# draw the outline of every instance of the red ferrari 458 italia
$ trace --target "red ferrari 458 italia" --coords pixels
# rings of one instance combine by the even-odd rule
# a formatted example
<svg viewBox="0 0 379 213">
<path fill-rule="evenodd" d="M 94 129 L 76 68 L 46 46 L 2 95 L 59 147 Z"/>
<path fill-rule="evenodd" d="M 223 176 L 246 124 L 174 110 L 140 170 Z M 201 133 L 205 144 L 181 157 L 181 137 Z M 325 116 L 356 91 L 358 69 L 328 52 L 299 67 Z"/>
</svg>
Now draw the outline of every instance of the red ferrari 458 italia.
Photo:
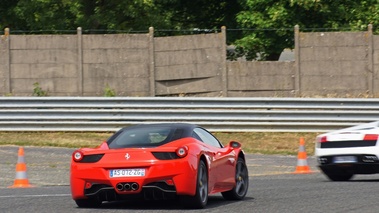
<svg viewBox="0 0 379 213">
<path fill-rule="evenodd" d="M 99 207 L 103 201 L 112 201 L 134 199 L 158 200 L 163 199 L 179 199 L 185 207 L 194 208 L 204 208 L 208 202 L 208 194 L 221 193 L 224 198 L 230 200 L 241 200 L 247 195 L 249 180 L 248 170 L 246 165 L 244 153 L 239 142 L 231 141 L 227 146 L 223 146 L 218 139 L 205 129 L 194 124 L 174 123 L 162 123 L 160 124 L 146 124 L 133 126 L 121 129 L 96 148 L 83 148 L 73 152 L 71 164 L 70 181 L 72 197 L 79 207 Z"/>
</svg>

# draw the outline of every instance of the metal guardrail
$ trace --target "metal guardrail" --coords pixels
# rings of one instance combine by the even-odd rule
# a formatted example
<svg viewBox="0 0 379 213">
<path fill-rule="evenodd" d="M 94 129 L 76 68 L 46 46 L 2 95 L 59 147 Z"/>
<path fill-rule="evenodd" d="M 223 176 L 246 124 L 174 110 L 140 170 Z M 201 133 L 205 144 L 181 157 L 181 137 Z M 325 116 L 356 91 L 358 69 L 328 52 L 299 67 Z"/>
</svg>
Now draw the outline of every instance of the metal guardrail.
<svg viewBox="0 0 379 213">
<path fill-rule="evenodd" d="M 0 131 L 115 131 L 122 127 L 136 124 L 164 122 L 186 122 L 199 124 L 212 131 L 237 132 L 324 132 L 379 120 L 379 100 L 375 99 L 320 98 L 241 98 L 167 97 L 0 97 Z"/>
</svg>

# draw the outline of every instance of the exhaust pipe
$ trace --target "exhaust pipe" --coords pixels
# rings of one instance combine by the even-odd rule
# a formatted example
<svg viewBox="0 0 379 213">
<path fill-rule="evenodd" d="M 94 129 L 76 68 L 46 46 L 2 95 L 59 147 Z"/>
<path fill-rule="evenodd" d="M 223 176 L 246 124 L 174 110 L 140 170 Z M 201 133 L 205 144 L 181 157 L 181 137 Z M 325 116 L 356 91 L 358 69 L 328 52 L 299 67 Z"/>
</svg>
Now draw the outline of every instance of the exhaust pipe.
<svg viewBox="0 0 379 213">
<path fill-rule="evenodd" d="M 124 184 L 124 189 L 126 190 L 130 190 L 131 188 L 130 184 L 129 183 L 125 183 L 127 184 Z"/>
<path fill-rule="evenodd" d="M 128 191 L 132 190 L 135 191 L 139 189 L 139 184 L 135 182 L 131 182 L 133 183 L 119 183 L 116 185 L 116 189 L 119 191 Z"/>
<path fill-rule="evenodd" d="M 138 190 L 139 186 L 137 183 L 132 183 L 131 185 L 131 189 L 134 191 Z"/>
<path fill-rule="evenodd" d="M 120 191 L 124 190 L 124 185 L 122 183 L 118 183 L 116 186 L 116 188 L 119 192 Z"/>
</svg>

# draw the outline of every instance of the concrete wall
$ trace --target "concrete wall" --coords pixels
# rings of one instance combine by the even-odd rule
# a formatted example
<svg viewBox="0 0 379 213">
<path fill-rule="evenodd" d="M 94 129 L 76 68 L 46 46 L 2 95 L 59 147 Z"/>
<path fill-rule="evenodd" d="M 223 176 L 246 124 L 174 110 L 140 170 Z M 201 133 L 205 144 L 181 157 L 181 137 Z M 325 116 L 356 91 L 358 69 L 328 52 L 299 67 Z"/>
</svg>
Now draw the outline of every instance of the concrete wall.
<svg viewBox="0 0 379 213">
<path fill-rule="evenodd" d="M 9 57 L 10 57 L 9 50 L 9 30 L 7 29 L 4 34 L 0 38 L 0 94 L 9 95 L 10 91 L 10 76 Z"/>
<path fill-rule="evenodd" d="M 372 78 L 372 71 L 369 65 L 369 59 L 371 56 L 369 53 L 369 41 L 371 37 L 367 32 L 319 32 L 315 33 L 301 33 L 299 45 L 300 57 L 300 77 L 300 90 L 302 95 L 309 96 L 321 95 L 322 96 L 351 95 L 356 97 L 365 94 L 369 94 L 372 90 L 371 86 L 369 82 Z"/>
<path fill-rule="evenodd" d="M 33 84 L 37 82 L 43 87 L 50 91 L 48 92 L 58 96 L 65 95 L 70 96 L 77 95 L 78 89 L 78 83 L 77 60 L 78 56 L 77 49 L 77 36 L 73 35 L 38 35 L 34 36 L 22 35 L 12 35 L 10 38 L 9 64 L 10 70 L 10 89 L 9 93 L 20 95 L 30 95 L 34 88 Z"/>
<path fill-rule="evenodd" d="M 190 95 L 213 96 L 223 96 L 223 76 L 222 71 L 225 65 L 225 56 L 222 51 L 225 47 L 223 42 L 222 34 L 205 34 L 200 35 L 167 37 L 154 38 L 155 76 L 156 95 L 160 96 L 175 95 Z"/>
<path fill-rule="evenodd" d="M 97 96 L 103 94 L 105 87 L 114 88 L 118 96 L 149 96 L 150 87 L 149 86 L 149 36 L 145 34 L 127 35 L 129 34 L 119 34 L 115 35 L 83 35 L 82 39 L 83 41 L 83 57 L 82 61 L 83 67 L 83 96 Z"/>
<path fill-rule="evenodd" d="M 233 97 L 249 97 L 264 96 L 287 97 L 291 97 L 295 95 L 294 87 L 295 65 L 294 61 L 280 62 L 269 62 L 261 61 L 259 62 L 228 62 L 227 65 L 228 96 Z"/>
<path fill-rule="evenodd" d="M 0 40 L 0 95 L 31 96 L 34 88 L 33 84 L 37 82 L 43 90 L 48 91 L 49 96 L 103 96 L 106 86 L 115 91 L 117 96 L 219 96 L 242 97 L 272 96 L 277 97 L 313 96 L 329 97 L 379 97 L 379 82 L 377 72 L 379 65 L 379 37 L 372 34 L 372 25 L 367 32 L 329 32 L 303 33 L 295 26 L 295 61 L 276 62 L 258 61 L 226 61 L 226 38 L 225 27 L 220 33 L 167 37 L 154 37 L 153 29 L 144 34 L 82 35 L 80 27 L 76 35 L 11 35 L 7 30 Z"/>
</svg>

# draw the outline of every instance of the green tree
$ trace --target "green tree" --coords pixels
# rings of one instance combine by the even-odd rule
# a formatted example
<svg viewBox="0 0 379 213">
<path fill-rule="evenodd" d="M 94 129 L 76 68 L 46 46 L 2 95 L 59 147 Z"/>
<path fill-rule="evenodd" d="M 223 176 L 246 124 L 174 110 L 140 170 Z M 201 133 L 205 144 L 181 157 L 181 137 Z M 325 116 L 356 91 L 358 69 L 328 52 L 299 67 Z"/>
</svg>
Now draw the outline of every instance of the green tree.
<svg viewBox="0 0 379 213">
<path fill-rule="evenodd" d="M 10 21 L 11 23 L 5 25 L 10 25 L 12 29 L 25 30 L 30 30 L 34 31 L 43 30 L 48 30 L 48 31 L 76 29 L 75 22 L 76 19 L 79 14 L 79 10 L 80 6 L 77 0 L 19 0 L 15 6 L 9 9 L 13 12 L 15 17 Z"/>
<path fill-rule="evenodd" d="M 366 30 L 369 23 L 373 24 L 376 33 L 379 23 L 379 2 L 374 0 L 255 0 L 152 0 L 20 0 L 0 1 L 0 24 L 2 28 L 9 27 L 13 30 L 59 32 L 63 30 L 74 30 L 79 26 L 83 28 L 84 33 L 97 33 L 101 31 L 134 31 L 146 32 L 151 25 L 155 28 L 157 36 L 181 34 L 189 29 L 189 33 L 200 33 L 218 31 L 223 26 L 227 27 L 227 44 L 236 44 L 238 55 L 245 55 L 248 60 L 277 60 L 284 48 L 293 48 L 294 26 L 299 25 L 301 30 L 323 31 L 332 29 L 337 30 Z"/>
<path fill-rule="evenodd" d="M 1 24 L 2 28 L 9 27 L 12 29 L 26 31 L 51 31 L 74 30 L 79 26 L 86 30 L 109 30 L 136 31 L 140 30 L 147 31 L 150 26 L 169 28 L 164 15 L 155 6 L 153 0 L 110 0 L 106 1 L 102 0 L 17 0 L 13 1 L 4 1 L 0 3 L 1 9 L 0 8 Z"/>
<path fill-rule="evenodd" d="M 1 27 L 9 27 L 14 30 L 33 31 L 41 30 L 45 31 L 74 30 L 79 26 L 85 31 L 95 32 L 100 30 L 117 31 L 147 31 L 150 26 L 153 26 L 157 31 L 161 30 L 161 35 L 169 35 L 167 29 L 172 29 L 171 34 L 196 28 L 201 30 L 193 33 L 203 33 L 202 29 L 220 30 L 221 26 L 226 26 L 233 29 L 237 26 L 235 15 L 241 9 L 237 0 L 209 0 L 207 1 L 199 0 L 111 0 L 16 0 L 0 2 Z"/>
<path fill-rule="evenodd" d="M 77 24 L 83 27 L 83 29 L 102 29 L 113 30 L 136 31 L 147 31 L 150 26 L 157 27 L 168 27 L 164 14 L 156 8 L 153 0 L 110 0 L 106 1 L 100 0 L 79 0 L 82 6 L 81 10 L 82 14 L 77 20 Z"/>
<path fill-rule="evenodd" d="M 222 26 L 235 27 L 237 23 L 236 22 L 235 16 L 240 9 L 240 5 L 237 0 L 190 0 L 192 1 L 184 0 L 156 0 L 155 3 L 159 11 L 163 12 L 170 21 L 173 28 L 178 29 L 189 29 L 193 28 L 206 29 L 220 29 Z"/>
<path fill-rule="evenodd" d="M 293 48 L 294 43 L 293 38 L 294 33 L 293 29 L 295 25 L 299 25 L 301 29 L 321 30 L 334 29 L 338 30 L 345 29 L 353 29 L 358 30 L 367 29 L 367 24 L 372 23 L 378 23 L 378 2 L 373 0 L 366 1 L 344 0 L 290 0 L 247 0 L 241 1 L 243 9 L 237 14 L 237 21 L 240 28 L 248 29 L 243 32 L 243 37 L 235 42 L 249 60 L 257 59 L 264 60 L 277 60 L 284 48 Z"/>
<path fill-rule="evenodd" d="M 13 12 L 13 10 L 17 5 L 19 1 L 20 0 L 15 0 L 11 1 L 0 1 L 0 27 L 4 28 L 9 27 L 18 27 L 17 24 L 20 20 L 17 19 Z"/>
</svg>

